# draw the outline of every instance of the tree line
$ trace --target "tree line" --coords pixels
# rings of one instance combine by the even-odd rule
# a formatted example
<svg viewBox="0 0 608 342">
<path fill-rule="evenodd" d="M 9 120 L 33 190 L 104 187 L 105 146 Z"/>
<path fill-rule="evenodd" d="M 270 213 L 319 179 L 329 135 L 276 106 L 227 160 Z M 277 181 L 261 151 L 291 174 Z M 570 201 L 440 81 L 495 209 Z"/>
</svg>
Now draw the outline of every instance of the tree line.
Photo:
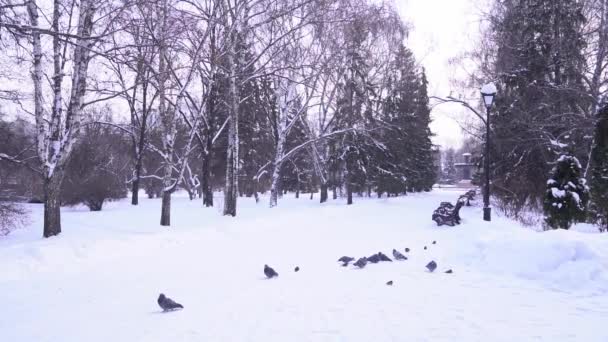
<svg viewBox="0 0 608 342">
<path fill-rule="evenodd" d="M 11 67 L 0 72 L 4 85 L 0 86 L 0 96 L 7 114 L 25 117 L 24 129 L 16 129 L 17 123 L 5 121 L 0 129 L 18 137 L 0 148 L 0 162 L 4 170 L 19 169 L 38 180 L 44 211 L 44 237 L 61 233 L 60 206 L 84 202 L 92 210 L 101 210 L 104 200 L 126 197 L 129 187 L 132 205 L 138 205 L 140 189 L 144 188 L 150 197 L 161 197 L 160 225 L 171 225 L 171 196 L 179 188 L 186 190 L 194 200 L 199 195 L 205 207 L 213 206 L 213 191 L 223 190 L 223 215 L 236 216 L 239 196 L 258 197 L 258 193 L 269 192 L 269 207 L 275 207 L 284 191 L 319 193 L 321 203 L 343 192 L 348 204 L 353 204 L 353 194 L 395 195 L 430 190 L 436 178 L 430 128 L 430 113 L 426 75 L 405 43 L 408 29 L 391 2 L 352 0 L 213 0 L 94 1 L 86 0 L 22 1 L 0 0 L 0 62 Z"/>
</svg>

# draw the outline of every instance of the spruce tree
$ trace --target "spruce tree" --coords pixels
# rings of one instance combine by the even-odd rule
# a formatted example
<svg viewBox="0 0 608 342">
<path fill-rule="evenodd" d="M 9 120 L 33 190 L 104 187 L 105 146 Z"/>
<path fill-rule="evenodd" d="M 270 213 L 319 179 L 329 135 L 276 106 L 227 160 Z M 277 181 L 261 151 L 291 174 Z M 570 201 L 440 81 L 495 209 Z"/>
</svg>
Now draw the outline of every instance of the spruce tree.
<svg viewBox="0 0 608 342">
<path fill-rule="evenodd" d="M 564 147 L 577 158 L 586 158 L 588 153 L 580 142 L 583 135 L 590 134 L 582 125 L 585 121 L 583 108 L 589 107 L 588 98 L 580 95 L 585 93 L 584 76 L 585 57 L 582 52 L 586 44 L 583 30 L 585 19 L 582 13 L 582 2 L 569 0 L 519 0 L 496 2 L 495 14 L 491 21 L 492 37 L 487 39 L 497 43 L 493 48 L 495 55 L 490 58 L 492 72 L 486 78 L 497 80 L 499 90 L 492 113 L 492 167 L 493 193 L 513 208 L 525 208 L 531 203 L 542 203 L 545 187 L 546 176 L 550 171 L 549 165 L 560 155 L 564 153 Z"/>
<path fill-rule="evenodd" d="M 590 186 L 591 188 L 591 200 L 593 205 L 593 209 L 602 226 L 602 230 L 608 230 L 608 102 L 605 101 L 597 115 L 597 120 L 594 138 L 594 142 L 591 154 Z"/>
<path fill-rule="evenodd" d="M 545 222 L 547 226 L 553 229 L 569 229 L 573 222 L 581 222 L 585 220 L 588 201 L 589 199 L 589 189 L 584 178 L 581 173 L 581 165 L 577 158 L 569 155 L 561 155 L 552 171 L 552 176 L 547 182 L 547 187 L 544 204 L 545 218 Z"/>
</svg>

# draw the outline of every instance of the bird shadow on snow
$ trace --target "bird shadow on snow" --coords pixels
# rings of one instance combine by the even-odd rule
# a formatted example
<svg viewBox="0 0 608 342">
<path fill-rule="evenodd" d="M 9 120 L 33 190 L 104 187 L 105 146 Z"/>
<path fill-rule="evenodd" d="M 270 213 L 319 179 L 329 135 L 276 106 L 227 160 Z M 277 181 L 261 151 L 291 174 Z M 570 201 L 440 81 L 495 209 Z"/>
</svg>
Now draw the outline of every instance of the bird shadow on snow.
<svg viewBox="0 0 608 342">
<path fill-rule="evenodd" d="M 166 314 L 173 313 L 177 312 L 182 311 L 181 309 L 179 310 L 174 310 L 162 311 L 164 310 L 156 311 L 152 311 L 148 313 L 150 314 Z"/>
</svg>

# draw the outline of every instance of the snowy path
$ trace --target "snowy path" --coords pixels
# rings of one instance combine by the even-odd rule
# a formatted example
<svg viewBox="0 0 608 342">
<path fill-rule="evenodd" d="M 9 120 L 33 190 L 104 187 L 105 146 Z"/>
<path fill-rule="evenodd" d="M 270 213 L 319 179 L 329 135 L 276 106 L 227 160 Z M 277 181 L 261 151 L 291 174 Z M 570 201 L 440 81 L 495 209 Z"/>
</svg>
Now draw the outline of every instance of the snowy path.
<svg viewBox="0 0 608 342">
<path fill-rule="evenodd" d="M 199 203 L 180 198 L 174 201 L 174 227 L 165 231 L 157 225 L 160 201 L 148 200 L 136 209 L 121 201 L 100 214 L 68 209 L 63 213 L 65 233 L 59 238 L 38 240 L 40 215 L 36 213 L 32 227 L 0 241 L 0 291 L 4 308 L 0 312 L 0 334 L 2 341 L 464 341 L 608 341 L 608 334 L 602 325 L 608 318 L 608 236 L 567 232 L 535 233 L 499 218 L 490 227 L 481 220 L 480 208 L 463 208 L 464 225 L 454 229 L 436 229 L 429 216 L 441 200 L 455 200 L 458 192 L 444 190 L 432 193 L 387 200 L 358 200 L 352 208 L 335 202 L 321 206 L 314 200 L 285 198 L 272 210 L 248 200 L 240 201 L 240 216 L 235 219 L 221 217 L 215 209 L 200 209 Z M 408 261 L 370 265 L 362 270 L 341 267 L 334 261 L 342 255 L 361 256 L 411 247 Z M 162 315 L 155 302 L 160 291 L 185 305 L 185 310 Z M 279 279 L 265 280 L 261 269 L 266 262 L 280 273 Z M 430 274 L 423 267 L 431 258 L 439 262 L 438 272 Z M 454 274 L 440 273 L 447 268 L 454 268 Z M 389 279 L 395 281 L 392 287 L 384 285 Z M 302 271 L 292 272 L 297 264 Z"/>
</svg>

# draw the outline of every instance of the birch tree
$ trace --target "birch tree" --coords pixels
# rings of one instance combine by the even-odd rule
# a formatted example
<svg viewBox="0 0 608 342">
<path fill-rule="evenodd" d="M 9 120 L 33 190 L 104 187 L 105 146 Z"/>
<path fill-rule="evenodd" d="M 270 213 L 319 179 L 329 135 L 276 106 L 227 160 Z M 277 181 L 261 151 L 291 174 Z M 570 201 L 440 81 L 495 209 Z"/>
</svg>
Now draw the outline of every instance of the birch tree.
<svg viewBox="0 0 608 342">
<path fill-rule="evenodd" d="M 44 184 L 44 220 L 43 237 L 50 237 L 61 233 L 60 206 L 60 192 L 66 164 L 78 136 L 82 121 L 82 109 L 85 95 L 89 64 L 98 43 L 114 29 L 114 19 L 124 8 L 124 4 L 117 8 L 113 2 L 84 0 L 78 1 L 54 0 L 49 10 L 40 6 L 36 0 L 28 0 L 23 2 L 14 2 L 12 9 L 22 21 L 0 22 L 0 26 L 13 32 L 18 36 L 27 38 L 30 46 L 33 88 L 32 98 L 33 113 L 36 124 L 36 148 Z M 46 64 L 45 56 L 50 56 L 51 66 Z M 51 46 L 50 52 L 46 46 Z"/>
</svg>

